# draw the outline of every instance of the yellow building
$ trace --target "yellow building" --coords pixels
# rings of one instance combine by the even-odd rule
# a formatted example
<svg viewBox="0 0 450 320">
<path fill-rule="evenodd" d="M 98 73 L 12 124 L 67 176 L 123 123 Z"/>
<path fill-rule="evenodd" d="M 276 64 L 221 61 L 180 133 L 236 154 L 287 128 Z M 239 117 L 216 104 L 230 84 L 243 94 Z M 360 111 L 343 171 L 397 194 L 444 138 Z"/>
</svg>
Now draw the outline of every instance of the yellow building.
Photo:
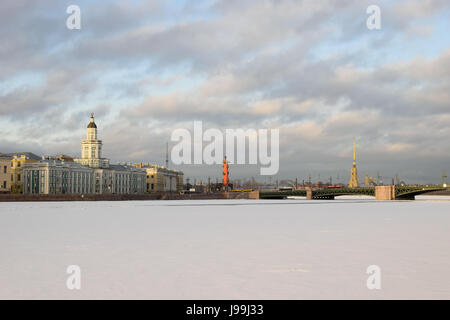
<svg viewBox="0 0 450 320">
<path fill-rule="evenodd" d="M 371 175 L 370 178 L 368 173 L 366 173 L 366 175 L 364 179 L 364 185 L 367 186 L 372 186 L 374 185 L 373 181 L 373 177 Z"/>
<path fill-rule="evenodd" d="M 23 193 L 23 167 L 25 163 L 31 163 L 39 161 L 41 158 L 35 154 L 30 152 L 23 152 L 19 153 L 12 153 L 2 154 L 2 156 L 9 158 L 11 163 L 11 193 Z"/>
<path fill-rule="evenodd" d="M 0 157 L 0 193 L 9 193 L 11 190 L 11 160 L 8 158 L 4 157 Z"/>
<path fill-rule="evenodd" d="M 23 189 L 23 165 L 26 163 L 30 163 L 39 161 L 40 157 L 33 153 L 29 152 L 21 152 L 17 153 L 0 153 L 0 157 L 5 161 L 10 161 L 9 170 L 10 170 L 9 177 L 7 180 L 8 188 L 8 192 L 17 193 L 22 193 Z M 0 183 L 3 185 L 5 180 L 2 180 Z M 2 167 L 3 172 L 5 167 Z"/>
<path fill-rule="evenodd" d="M 143 163 L 133 165 L 137 168 L 144 169 L 147 175 L 147 190 L 149 193 L 158 192 L 181 192 L 183 189 L 183 180 L 184 174 L 183 172 L 169 169 L 163 166 L 159 166 L 155 164 Z"/>
</svg>

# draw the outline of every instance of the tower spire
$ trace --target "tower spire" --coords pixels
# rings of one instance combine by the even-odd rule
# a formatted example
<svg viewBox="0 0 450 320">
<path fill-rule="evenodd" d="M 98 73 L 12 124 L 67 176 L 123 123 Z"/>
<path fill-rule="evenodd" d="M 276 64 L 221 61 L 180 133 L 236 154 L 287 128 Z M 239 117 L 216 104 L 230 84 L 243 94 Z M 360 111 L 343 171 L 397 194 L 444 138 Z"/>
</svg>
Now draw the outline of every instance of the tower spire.
<svg viewBox="0 0 450 320">
<path fill-rule="evenodd" d="M 353 164 L 351 170 L 351 174 L 349 183 L 349 187 L 352 188 L 356 188 L 359 186 L 358 179 L 358 173 L 356 165 L 356 140 L 354 137 L 353 142 Z"/>
<path fill-rule="evenodd" d="M 169 166 L 169 149 L 168 142 L 166 142 L 166 161 L 165 159 L 166 168 L 170 167 Z"/>
</svg>

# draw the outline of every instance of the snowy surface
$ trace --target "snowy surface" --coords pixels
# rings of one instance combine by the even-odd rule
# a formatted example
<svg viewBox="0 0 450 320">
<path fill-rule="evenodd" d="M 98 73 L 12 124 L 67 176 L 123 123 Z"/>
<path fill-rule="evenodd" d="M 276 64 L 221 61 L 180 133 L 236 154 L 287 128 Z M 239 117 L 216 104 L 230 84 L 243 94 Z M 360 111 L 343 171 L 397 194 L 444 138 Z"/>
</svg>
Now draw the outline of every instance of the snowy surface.
<svg viewBox="0 0 450 320">
<path fill-rule="evenodd" d="M 333 201 L 310 201 L 299 199 L 271 201 L 255 200 L 177 201 L 89 202 L 0 203 L 0 299 L 39 299 L 60 298 L 65 299 L 98 298 L 179 299 L 390 299 L 417 298 L 450 299 L 450 198 L 429 196 L 415 201 L 377 202 L 369 198 L 338 198 Z M 81 269 L 81 290 L 67 290 L 66 285 L 66 267 L 77 264 Z M 366 286 L 368 265 L 379 265 L 382 273 L 381 290 L 368 290 Z"/>
</svg>

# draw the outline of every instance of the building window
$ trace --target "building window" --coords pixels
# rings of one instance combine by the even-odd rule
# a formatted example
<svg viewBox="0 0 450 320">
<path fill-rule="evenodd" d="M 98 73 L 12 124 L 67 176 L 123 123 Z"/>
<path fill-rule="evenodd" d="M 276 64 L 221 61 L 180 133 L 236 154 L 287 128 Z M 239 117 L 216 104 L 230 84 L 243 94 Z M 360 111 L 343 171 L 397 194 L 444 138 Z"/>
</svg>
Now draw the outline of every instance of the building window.
<svg viewBox="0 0 450 320">
<path fill-rule="evenodd" d="M 20 183 L 21 179 L 21 174 L 18 174 L 18 180 Z"/>
<path fill-rule="evenodd" d="M 4 173 L 7 173 L 7 166 L 4 166 Z"/>
<path fill-rule="evenodd" d="M 5 188 L 6 190 L 7 186 L 7 182 L 5 181 L 3 181 L 3 188 Z"/>
</svg>

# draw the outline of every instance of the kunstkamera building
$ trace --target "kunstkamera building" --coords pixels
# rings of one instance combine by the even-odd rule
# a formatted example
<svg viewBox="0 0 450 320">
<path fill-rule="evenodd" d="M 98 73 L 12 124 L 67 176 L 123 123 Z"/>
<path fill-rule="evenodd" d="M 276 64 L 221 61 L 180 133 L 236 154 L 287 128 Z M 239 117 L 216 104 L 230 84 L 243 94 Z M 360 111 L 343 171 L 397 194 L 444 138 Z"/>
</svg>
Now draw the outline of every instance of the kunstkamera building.
<svg viewBox="0 0 450 320">
<path fill-rule="evenodd" d="M 142 194 L 147 192 L 146 172 L 143 170 L 130 165 L 111 165 L 109 159 L 102 157 L 102 141 L 97 138 L 97 126 L 95 123 L 93 114 L 92 113 L 86 132 L 86 139 L 82 140 L 81 147 L 81 157 L 73 161 L 68 161 L 44 158 L 40 161 L 24 164 L 23 171 L 23 194 Z"/>
</svg>

